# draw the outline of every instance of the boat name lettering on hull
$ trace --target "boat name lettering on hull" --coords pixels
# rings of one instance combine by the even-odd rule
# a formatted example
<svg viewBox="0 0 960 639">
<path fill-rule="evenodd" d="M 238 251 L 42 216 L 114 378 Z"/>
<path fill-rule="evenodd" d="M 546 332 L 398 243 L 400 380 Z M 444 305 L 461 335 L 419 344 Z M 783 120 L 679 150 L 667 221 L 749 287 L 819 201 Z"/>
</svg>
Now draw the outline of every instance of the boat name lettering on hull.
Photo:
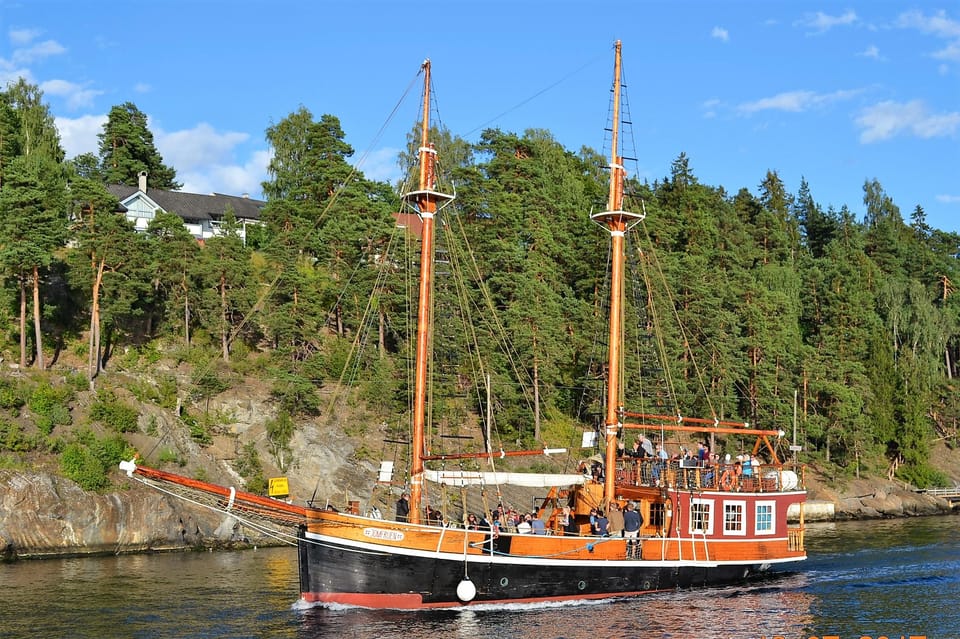
<svg viewBox="0 0 960 639">
<path fill-rule="evenodd" d="M 363 528 L 363 536 L 374 539 L 393 541 L 401 541 L 405 538 L 403 532 L 392 530 L 388 530 L 377 528 Z"/>
</svg>

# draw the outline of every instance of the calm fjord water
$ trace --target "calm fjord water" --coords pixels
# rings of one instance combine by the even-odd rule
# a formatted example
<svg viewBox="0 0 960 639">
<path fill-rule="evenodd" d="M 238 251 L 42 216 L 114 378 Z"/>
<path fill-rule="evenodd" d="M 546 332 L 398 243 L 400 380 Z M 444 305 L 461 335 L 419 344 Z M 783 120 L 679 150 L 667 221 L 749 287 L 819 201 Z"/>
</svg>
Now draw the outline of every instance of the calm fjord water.
<svg viewBox="0 0 960 639">
<path fill-rule="evenodd" d="M 0 565 L 0 637 L 142 638 L 343 637 L 358 639 L 385 637 L 506 639 L 515 637 L 550 638 L 667 637 L 678 639 L 773 639 L 913 637 L 960 639 L 960 516 L 810 525 L 807 540 L 809 558 L 796 571 L 742 587 L 663 593 L 638 599 L 530 607 L 515 606 L 415 613 L 350 609 L 303 608 L 297 604 L 296 554 L 294 548 L 274 548 L 243 552 L 171 554 L 31 561 Z"/>
</svg>

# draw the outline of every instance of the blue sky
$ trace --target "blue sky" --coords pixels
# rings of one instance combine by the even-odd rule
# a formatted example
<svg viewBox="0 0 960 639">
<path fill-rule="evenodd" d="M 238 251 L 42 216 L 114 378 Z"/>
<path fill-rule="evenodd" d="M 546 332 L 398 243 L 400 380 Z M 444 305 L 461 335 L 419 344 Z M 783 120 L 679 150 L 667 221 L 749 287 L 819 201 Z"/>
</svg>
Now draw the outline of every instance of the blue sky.
<svg viewBox="0 0 960 639">
<path fill-rule="evenodd" d="M 548 129 L 567 149 L 603 149 L 614 40 L 623 40 L 624 68 L 641 179 L 653 180 L 669 174 L 671 162 L 683 151 L 699 181 L 735 192 L 744 187 L 755 193 L 767 170 L 776 170 L 793 194 L 804 176 L 817 203 L 863 214 L 862 186 L 876 177 L 907 219 L 919 203 L 933 227 L 960 232 L 960 5 L 955 0 L 927 2 L 850 1 L 708 1 L 452 0 L 423 2 L 356 0 L 196 0 L 190 1 L 0 0 L 0 85 L 21 76 L 41 87 L 57 121 L 68 157 L 95 150 L 109 108 L 131 100 L 147 115 L 163 160 L 176 169 L 186 191 L 259 195 L 270 153 L 263 131 L 303 105 L 315 115 L 337 115 L 365 175 L 385 180 L 396 173 L 395 157 L 416 117 L 416 88 L 396 119 L 382 128 L 425 57 L 432 59 L 440 118 L 452 132 L 474 142 L 487 126 L 519 133 L 530 127 Z"/>
</svg>

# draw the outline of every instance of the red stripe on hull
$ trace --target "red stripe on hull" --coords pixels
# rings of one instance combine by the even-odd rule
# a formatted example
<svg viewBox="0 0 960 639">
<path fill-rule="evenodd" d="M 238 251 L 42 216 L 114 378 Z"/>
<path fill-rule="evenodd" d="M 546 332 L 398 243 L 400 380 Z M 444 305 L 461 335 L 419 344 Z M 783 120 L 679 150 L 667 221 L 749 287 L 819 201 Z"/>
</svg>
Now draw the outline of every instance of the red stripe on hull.
<svg viewBox="0 0 960 639">
<path fill-rule="evenodd" d="M 311 603 L 334 604 L 375 609 L 398 609 L 407 610 L 453 608 L 477 605 L 531 604 L 570 601 L 592 600 L 638 596 L 655 592 L 655 590 L 642 591 L 619 592 L 588 594 L 573 596 L 498 599 L 494 600 L 476 600 L 469 602 L 461 602 L 457 601 L 445 602 L 424 603 L 420 595 L 410 593 L 404 594 L 326 593 L 301 593 L 302 600 Z"/>
</svg>

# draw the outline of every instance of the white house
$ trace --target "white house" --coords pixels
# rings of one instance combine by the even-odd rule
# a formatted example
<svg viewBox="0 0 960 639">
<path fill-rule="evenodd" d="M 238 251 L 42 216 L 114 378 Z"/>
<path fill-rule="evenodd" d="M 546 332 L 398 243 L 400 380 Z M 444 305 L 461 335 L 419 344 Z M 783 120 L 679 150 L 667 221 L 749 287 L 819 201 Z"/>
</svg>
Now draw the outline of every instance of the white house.
<svg viewBox="0 0 960 639">
<path fill-rule="evenodd" d="M 260 211 L 266 203 L 246 196 L 233 196 L 216 193 L 210 194 L 197 194 L 148 188 L 146 171 L 139 174 L 138 187 L 122 185 L 107 185 L 108 191 L 118 198 L 128 220 L 133 221 L 138 231 L 145 231 L 158 210 L 178 215 L 184 222 L 185 227 L 201 242 L 220 233 L 220 228 L 227 213 L 231 208 L 241 228 L 241 235 L 245 243 L 247 226 L 261 224 Z"/>
</svg>

